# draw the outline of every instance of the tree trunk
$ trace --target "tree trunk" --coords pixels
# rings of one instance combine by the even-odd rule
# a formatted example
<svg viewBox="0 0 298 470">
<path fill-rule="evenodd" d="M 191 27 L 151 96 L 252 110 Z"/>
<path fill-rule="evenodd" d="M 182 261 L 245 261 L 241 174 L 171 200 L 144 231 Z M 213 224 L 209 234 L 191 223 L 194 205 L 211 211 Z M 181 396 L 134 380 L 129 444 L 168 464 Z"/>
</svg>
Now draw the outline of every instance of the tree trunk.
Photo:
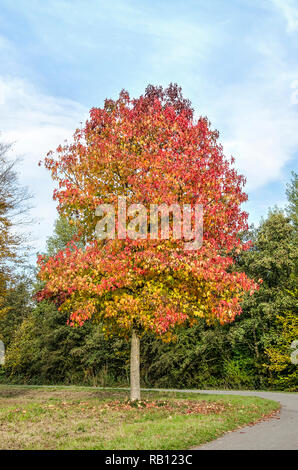
<svg viewBox="0 0 298 470">
<path fill-rule="evenodd" d="M 132 332 L 131 345 L 130 371 L 130 399 L 133 401 L 141 399 L 140 392 L 140 340 L 136 333 L 136 332 L 133 328 Z"/>
</svg>

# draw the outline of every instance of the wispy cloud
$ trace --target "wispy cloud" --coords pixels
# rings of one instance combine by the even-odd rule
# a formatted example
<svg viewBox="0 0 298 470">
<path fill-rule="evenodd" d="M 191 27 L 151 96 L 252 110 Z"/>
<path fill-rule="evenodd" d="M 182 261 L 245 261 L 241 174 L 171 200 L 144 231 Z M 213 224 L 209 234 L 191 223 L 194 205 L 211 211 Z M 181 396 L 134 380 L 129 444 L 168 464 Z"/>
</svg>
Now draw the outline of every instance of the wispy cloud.
<svg viewBox="0 0 298 470">
<path fill-rule="evenodd" d="M 259 190 L 269 184 L 278 181 L 282 181 L 284 168 L 292 162 L 294 167 L 294 160 L 298 152 L 298 101 L 293 98 L 297 96 L 298 82 L 298 62 L 289 60 L 291 48 L 279 30 L 272 29 L 272 18 L 268 23 L 263 21 L 262 30 L 242 37 L 242 44 L 247 46 L 246 55 L 253 58 L 240 80 L 223 83 L 221 89 L 215 90 L 212 101 L 209 95 L 204 102 L 206 114 L 210 115 L 213 124 L 220 130 L 225 152 L 234 156 L 236 160 L 236 166 L 247 178 L 247 190 L 250 192 Z"/>
<path fill-rule="evenodd" d="M 295 0 L 271 0 L 276 7 L 280 10 L 284 17 L 287 23 L 287 31 L 290 33 L 295 31 L 298 30 L 298 8 L 297 1 Z"/>
<path fill-rule="evenodd" d="M 277 79 L 277 69 L 276 74 L 267 77 L 267 80 L 247 82 L 237 86 L 226 87 L 221 97 L 216 100 L 216 107 L 212 109 L 216 122 L 221 124 L 222 136 L 225 152 L 233 155 L 236 159 L 236 165 L 247 178 L 247 190 L 253 191 L 279 179 L 282 179 L 283 168 L 294 158 L 298 150 L 298 105 L 293 105 L 291 101 L 291 93 L 292 73 L 282 75 Z"/>
<path fill-rule="evenodd" d="M 55 148 L 66 139 L 70 139 L 74 131 L 87 116 L 86 108 L 70 100 L 52 97 L 41 93 L 29 83 L 20 79 L 0 76 L 0 137 L 2 141 L 14 143 L 11 156 L 23 159 L 19 167 L 21 184 L 26 185 L 31 193 L 35 196 L 34 201 L 33 217 L 38 219 L 37 226 L 33 229 L 35 236 L 33 243 L 35 250 L 43 250 L 45 240 L 51 231 L 52 224 L 57 215 L 52 196 L 53 187 L 49 174 L 43 168 L 38 166 L 38 162 L 43 159 L 48 151 Z"/>
</svg>

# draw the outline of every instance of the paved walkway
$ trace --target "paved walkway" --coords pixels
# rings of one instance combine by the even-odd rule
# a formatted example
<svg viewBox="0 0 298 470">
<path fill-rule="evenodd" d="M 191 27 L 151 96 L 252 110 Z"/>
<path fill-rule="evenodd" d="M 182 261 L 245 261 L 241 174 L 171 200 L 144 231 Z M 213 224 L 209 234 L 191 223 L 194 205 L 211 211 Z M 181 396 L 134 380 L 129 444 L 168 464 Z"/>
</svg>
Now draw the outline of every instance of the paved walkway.
<svg viewBox="0 0 298 470">
<path fill-rule="evenodd" d="M 199 446 L 194 450 L 292 450 L 298 450 L 298 394 L 292 393 L 270 392 L 246 391 L 199 390 L 182 390 L 186 392 L 197 393 L 211 393 L 228 394 L 247 396 L 255 396 L 274 400 L 280 402 L 282 406 L 280 413 L 276 416 L 266 421 L 260 422 L 252 426 L 247 426 L 233 432 L 230 432 L 215 440 L 209 443 Z"/>
</svg>

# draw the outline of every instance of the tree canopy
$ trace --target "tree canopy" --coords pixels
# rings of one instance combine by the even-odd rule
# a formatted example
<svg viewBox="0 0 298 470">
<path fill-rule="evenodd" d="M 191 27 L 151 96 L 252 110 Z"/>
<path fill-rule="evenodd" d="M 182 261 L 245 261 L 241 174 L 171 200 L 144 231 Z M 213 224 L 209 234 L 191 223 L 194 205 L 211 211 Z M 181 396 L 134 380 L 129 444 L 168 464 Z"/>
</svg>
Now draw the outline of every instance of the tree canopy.
<svg viewBox="0 0 298 470">
<path fill-rule="evenodd" d="M 183 99 L 178 87 L 170 86 L 167 90 L 151 87 L 139 99 L 131 99 L 127 92 L 122 91 L 118 100 L 106 100 L 104 108 L 92 108 L 90 118 L 82 129 L 76 130 L 73 142 L 57 148 L 56 156 L 50 152 L 44 163 L 59 186 L 54 193 L 59 212 L 77 227 L 80 237 L 86 241 L 85 249 L 79 248 L 73 243 L 50 259 L 39 258 L 40 276 L 47 284 L 38 297 L 54 299 L 61 310 L 69 312 L 71 325 L 80 324 L 92 317 L 105 322 L 109 331 L 128 336 L 134 328 L 140 333 L 150 331 L 168 340 L 174 328 L 186 322 L 190 325 L 203 316 L 209 323 L 215 320 L 230 322 L 241 312 L 240 302 L 246 290 L 252 293 L 258 286 L 243 273 L 232 272 L 232 251 L 242 252 L 250 245 L 242 242 L 238 233 L 246 228 L 247 214 L 241 210 L 241 203 L 248 199 L 243 190 L 244 178 L 235 171 L 231 161 L 226 158 L 218 141 L 218 133 L 212 130 L 206 117 L 195 120 L 188 101 Z M 128 204 L 177 204 L 202 205 L 204 209 L 204 242 L 200 250 L 184 250 L 184 238 L 177 239 L 171 234 L 168 240 L 143 238 L 133 240 L 129 238 L 94 241 L 97 206 L 107 203 L 117 205 L 119 196 L 125 197 Z"/>
</svg>

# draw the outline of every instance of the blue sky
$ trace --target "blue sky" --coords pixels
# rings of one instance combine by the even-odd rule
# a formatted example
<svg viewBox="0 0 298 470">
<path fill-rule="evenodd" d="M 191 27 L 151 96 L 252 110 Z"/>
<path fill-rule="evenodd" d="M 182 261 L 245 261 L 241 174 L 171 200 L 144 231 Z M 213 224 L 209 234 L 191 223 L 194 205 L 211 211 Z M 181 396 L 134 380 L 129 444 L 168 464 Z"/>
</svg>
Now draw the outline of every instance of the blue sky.
<svg viewBox="0 0 298 470">
<path fill-rule="evenodd" d="M 289 181 L 291 169 L 297 169 L 298 140 L 298 0 L 211 0 L 207 1 L 195 0 L 109 0 L 46 0 L 0 0 L 0 122 L 1 140 L 15 142 L 12 154 L 23 157 L 19 169 L 21 180 L 35 196 L 33 214 L 37 220 L 32 230 L 34 250 L 43 251 L 47 237 L 51 234 L 56 213 L 55 204 L 51 199 L 53 186 L 48 173 L 36 164 L 47 152 L 71 137 L 73 130 L 86 118 L 91 107 L 101 106 L 106 97 L 116 97 L 123 87 L 133 96 L 141 94 L 149 83 L 165 85 L 173 81 L 182 86 L 184 95 L 192 101 L 197 115 L 207 115 L 214 128 L 218 129 L 225 152 L 235 157 L 237 167 L 247 178 L 249 201 L 246 205 L 251 222 L 257 223 L 267 212 L 269 207 L 285 205 L 285 184 Z"/>
</svg>

